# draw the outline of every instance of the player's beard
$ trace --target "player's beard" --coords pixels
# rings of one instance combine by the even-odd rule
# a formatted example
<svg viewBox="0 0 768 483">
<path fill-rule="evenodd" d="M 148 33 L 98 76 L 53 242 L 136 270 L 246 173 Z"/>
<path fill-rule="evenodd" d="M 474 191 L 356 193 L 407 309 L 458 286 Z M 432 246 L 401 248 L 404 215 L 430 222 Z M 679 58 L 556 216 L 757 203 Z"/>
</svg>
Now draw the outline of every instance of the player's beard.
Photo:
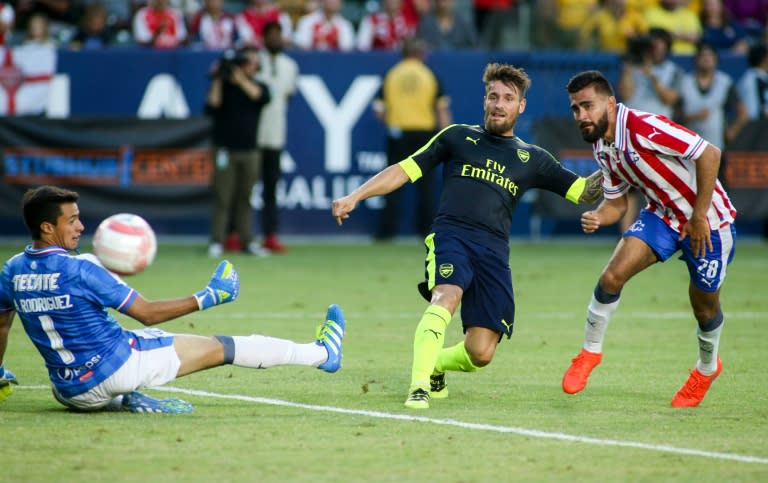
<svg viewBox="0 0 768 483">
<path fill-rule="evenodd" d="M 511 118 L 507 117 L 500 123 L 492 117 L 493 112 L 486 111 L 484 121 L 486 131 L 496 135 L 503 136 L 512 131 L 516 123 L 517 118 Z"/>
<path fill-rule="evenodd" d="M 590 143 L 594 143 L 599 139 L 603 138 L 608 129 L 608 114 L 606 110 L 601 118 L 595 123 L 581 123 L 579 127 L 584 140 Z M 591 131 L 588 129 L 592 127 Z"/>
</svg>

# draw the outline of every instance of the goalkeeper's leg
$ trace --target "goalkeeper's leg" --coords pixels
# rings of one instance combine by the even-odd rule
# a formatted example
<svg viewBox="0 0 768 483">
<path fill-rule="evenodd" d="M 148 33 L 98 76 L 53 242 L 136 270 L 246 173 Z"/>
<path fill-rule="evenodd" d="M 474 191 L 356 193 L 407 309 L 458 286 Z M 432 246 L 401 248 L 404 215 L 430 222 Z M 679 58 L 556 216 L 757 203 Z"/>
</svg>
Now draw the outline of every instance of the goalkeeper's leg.
<svg viewBox="0 0 768 483">
<path fill-rule="evenodd" d="M 324 323 L 319 328 L 316 340 L 306 343 L 298 343 L 290 340 L 255 334 L 248 336 L 223 336 L 207 337 L 191 335 L 175 335 L 174 346 L 181 361 L 178 377 L 200 370 L 225 364 L 232 364 L 237 366 L 262 369 L 282 365 L 299 365 L 317 367 L 328 372 L 334 372 L 341 367 L 342 345 L 346 325 L 341 309 L 333 303 L 328 309 Z"/>
</svg>

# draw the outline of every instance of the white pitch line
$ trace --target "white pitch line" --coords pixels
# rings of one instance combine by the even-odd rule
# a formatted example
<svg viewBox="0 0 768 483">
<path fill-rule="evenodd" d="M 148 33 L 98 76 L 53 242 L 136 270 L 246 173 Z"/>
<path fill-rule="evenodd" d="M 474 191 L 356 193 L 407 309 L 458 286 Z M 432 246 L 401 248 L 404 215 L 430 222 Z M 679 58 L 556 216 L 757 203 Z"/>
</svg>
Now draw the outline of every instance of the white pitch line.
<svg viewBox="0 0 768 483">
<path fill-rule="evenodd" d="M 157 387 L 152 389 L 183 394 L 213 398 L 237 400 L 262 404 L 336 413 L 402 421 L 427 423 L 445 426 L 452 426 L 466 429 L 504 433 L 509 433 L 537 438 L 576 442 L 595 445 L 633 448 L 665 453 L 670 453 L 714 459 L 728 460 L 749 463 L 768 464 L 768 458 L 754 456 L 715 452 L 664 445 L 658 445 L 639 442 L 597 438 L 521 428 L 478 423 L 465 422 L 451 419 L 439 419 L 422 416 L 355 409 L 300 403 L 275 399 L 232 394 L 222 394 L 205 391 L 173 387 Z"/>
<path fill-rule="evenodd" d="M 242 319 L 261 320 L 306 319 L 322 317 L 322 312 L 285 312 L 231 312 L 216 314 L 216 319 Z M 632 312 L 619 314 L 624 318 L 629 319 L 669 319 L 692 318 L 691 312 L 684 312 Z M 571 313 L 565 312 L 552 312 L 548 313 L 538 312 L 530 314 L 519 314 L 518 319 L 582 319 L 584 314 L 580 311 Z M 724 312 L 726 319 L 734 318 L 741 319 L 763 319 L 768 318 L 768 312 L 754 311 L 745 311 L 741 312 Z M 373 315 L 378 319 L 414 319 L 418 317 L 418 311 L 412 312 L 377 312 Z M 351 313 L 345 313 L 348 319 L 369 319 L 372 315 L 368 313 Z M 210 318 L 210 314 L 190 314 L 191 317 Z"/>
<path fill-rule="evenodd" d="M 344 414 L 403 421 L 428 423 L 445 426 L 452 426 L 466 429 L 504 433 L 508 433 L 537 438 L 576 442 L 595 445 L 633 448 L 665 453 L 669 453 L 708 458 L 768 465 L 768 458 L 746 455 L 706 451 L 697 449 L 676 447 L 668 445 L 657 445 L 639 442 L 597 438 L 521 428 L 478 423 L 465 422 L 451 419 L 441 419 L 405 414 L 392 413 L 309 404 L 268 398 L 231 394 L 224 394 L 184 388 L 167 386 L 150 388 L 153 390 L 213 398 L 237 400 L 262 404 Z M 18 389 L 37 389 L 50 390 L 50 386 L 42 385 L 21 385 Z"/>
</svg>

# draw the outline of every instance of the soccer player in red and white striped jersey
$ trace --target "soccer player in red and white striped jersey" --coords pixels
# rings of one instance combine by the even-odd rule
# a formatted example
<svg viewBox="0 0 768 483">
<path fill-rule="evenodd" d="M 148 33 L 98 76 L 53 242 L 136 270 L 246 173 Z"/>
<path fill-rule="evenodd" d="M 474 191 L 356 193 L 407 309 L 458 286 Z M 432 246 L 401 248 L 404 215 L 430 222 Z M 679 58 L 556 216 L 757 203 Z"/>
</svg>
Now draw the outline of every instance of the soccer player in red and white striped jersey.
<svg viewBox="0 0 768 483">
<path fill-rule="evenodd" d="M 594 157 L 603 173 L 604 199 L 597 208 L 582 215 L 581 224 L 585 233 L 592 233 L 602 226 L 617 223 L 626 212 L 628 189 L 635 186 L 645 197 L 648 203 L 632 226 L 626 231 L 601 275 L 588 308 L 583 349 L 572 362 L 563 379 L 563 390 L 572 395 L 584 389 L 591 371 L 601 362 L 603 341 L 609 320 L 618 305 L 622 288 L 630 278 L 657 262 L 664 262 L 679 250 L 690 274 L 689 297 L 698 326 L 697 335 L 699 358 L 689 378 L 672 399 L 672 407 L 697 406 L 723 368 L 717 349 L 724 320 L 718 294 L 735 249 L 735 209 L 717 178 L 721 151 L 695 133 L 663 116 L 631 109 L 616 101 L 612 86 L 601 72 L 585 71 L 573 77 L 567 85 L 572 113 L 584 139 L 592 144 Z"/>
</svg>

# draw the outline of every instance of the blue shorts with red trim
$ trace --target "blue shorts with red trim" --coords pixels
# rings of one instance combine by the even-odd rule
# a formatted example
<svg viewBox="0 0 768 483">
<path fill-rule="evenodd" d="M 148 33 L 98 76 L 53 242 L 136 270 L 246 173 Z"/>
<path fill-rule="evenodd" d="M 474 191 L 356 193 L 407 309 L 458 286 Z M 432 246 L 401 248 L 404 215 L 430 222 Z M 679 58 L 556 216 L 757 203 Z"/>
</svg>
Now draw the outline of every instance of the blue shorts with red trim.
<svg viewBox="0 0 768 483">
<path fill-rule="evenodd" d="M 624 237 L 635 237 L 644 241 L 651 249 L 659 260 L 663 262 L 670 258 L 678 249 L 682 252 L 679 258 L 686 263 L 692 285 L 705 292 L 714 292 L 718 290 L 726 277 L 727 265 L 731 263 L 735 254 L 736 232 L 734 224 L 730 224 L 715 230 L 711 230 L 712 251 L 708 251 L 704 257 L 695 257 L 692 251 L 689 237 L 679 241 L 679 233 L 674 230 L 653 213 L 647 210 L 642 209 L 636 221 L 623 233 Z"/>
</svg>

